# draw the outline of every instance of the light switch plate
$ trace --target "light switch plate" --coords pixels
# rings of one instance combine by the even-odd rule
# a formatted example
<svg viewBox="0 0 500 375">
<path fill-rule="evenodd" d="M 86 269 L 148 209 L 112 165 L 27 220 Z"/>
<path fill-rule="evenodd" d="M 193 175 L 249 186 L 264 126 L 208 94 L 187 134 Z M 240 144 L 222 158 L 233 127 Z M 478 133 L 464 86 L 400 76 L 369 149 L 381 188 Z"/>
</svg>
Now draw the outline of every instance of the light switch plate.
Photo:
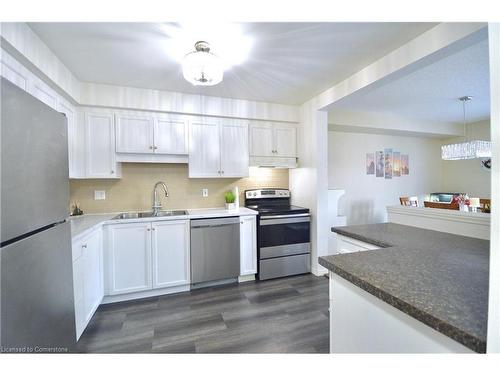
<svg viewBox="0 0 500 375">
<path fill-rule="evenodd" d="M 105 194 L 105 190 L 95 190 L 94 193 L 94 200 L 105 200 L 106 198 Z"/>
<path fill-rule="evenodd" d="M 205 188 L 203 189 L 202 190 L 202 196 L 204 197 L 208 197 L 208 190 L 209 189 Z"/>
</svg>

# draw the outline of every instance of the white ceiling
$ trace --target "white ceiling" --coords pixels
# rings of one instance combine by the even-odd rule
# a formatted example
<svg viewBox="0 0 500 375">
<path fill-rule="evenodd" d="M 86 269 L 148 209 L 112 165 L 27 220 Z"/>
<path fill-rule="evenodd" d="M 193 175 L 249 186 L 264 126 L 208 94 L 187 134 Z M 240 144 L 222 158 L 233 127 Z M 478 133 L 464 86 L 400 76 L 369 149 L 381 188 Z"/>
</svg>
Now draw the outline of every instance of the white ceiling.
<svg viewBox="0 0 500 375">
<path fill-rule="evenodd" d="M 490 118 L 489 63 L 488 40 L 484 40 L 412 73 L 398 80 L 389 83 L 378 88 L 352 95 L 334 104 L 331 110 L 340 109 L 349 111 L 372 112 L 390 114 L 420 121 L 444 122 L 461 123 L 463 119 L 462 104 L 458 101 L 459 97 L 467 95 L 473 96 L 473 100 L 466 104 L 466 117 L 468 122 L 479 121 Z"/>
<path fill-rule="evenodd" d="M 228 70 L 222 83 L 213 87 L 195 87 L 183 80 L 180 66 L 167 51 L 165 45 L 169 38 L 164 29 L 180 27 L 176 24 L 132 23 L 29 23 L 31 28 L 81 81 L 144 88 L 289 104 L 300 104 L 352 74 L 435 25 L 431 23 L 245 23 L 239 24 L 243 34 L 253 39 L 253 45 L 248 58 L 245 62 Z"/>
</svg>

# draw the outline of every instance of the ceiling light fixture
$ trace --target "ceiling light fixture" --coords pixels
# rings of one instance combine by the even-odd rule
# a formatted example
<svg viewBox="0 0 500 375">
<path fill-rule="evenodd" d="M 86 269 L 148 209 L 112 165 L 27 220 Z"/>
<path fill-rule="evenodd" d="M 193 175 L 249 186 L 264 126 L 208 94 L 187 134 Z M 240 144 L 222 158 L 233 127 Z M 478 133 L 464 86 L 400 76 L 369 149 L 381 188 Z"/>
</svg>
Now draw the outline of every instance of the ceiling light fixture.
<svg viewBox="0 0 500 375">
<path fill-rule="evenodd" d="M 186 80 L 196 86 L 212 86 L 221 82 L 223 78 L 223 71 L 224 73 L 223 64 L 219 57 L 210 52 L 210 44 L 204 41 L 199 41 L 195 43 L 195 50 L 185 55 L 182 65 L 183 75 Z"/>
<path fill-rule="evenodd" d="M 445 145 L 442 146 L 442 160 L 463 160 L 479 158 L 491 158 L 492 153 L 491 150 L 491 141 L 475 140 L 468 140 L 466 122 L 466 102 L 470 101 L 473 98 L 470 96 L 463 96 L 458 99 L 462 102 L 463 110 L 463 121 L 465 142 L 453 144 Z"/>
</svg>

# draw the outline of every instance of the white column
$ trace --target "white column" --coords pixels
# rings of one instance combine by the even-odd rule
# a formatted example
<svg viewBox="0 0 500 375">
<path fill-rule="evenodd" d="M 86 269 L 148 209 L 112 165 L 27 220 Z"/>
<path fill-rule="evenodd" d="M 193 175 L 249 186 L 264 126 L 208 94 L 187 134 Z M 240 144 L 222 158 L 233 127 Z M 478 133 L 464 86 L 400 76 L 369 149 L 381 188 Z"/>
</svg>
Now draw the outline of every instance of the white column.
<svg viewBox="0 0 500 375">
<path fill-rule="evenodd" d="M 491 106 L 491 137 L 493 153 L 493 157 L 491 183 L 491 198 L 493 202 L 491 216 L 490 269 L 489 294 L 488 330 L 487 343 L 487 353 L 500 353 L 500 204 L 499 206 L 500 198 L 500 23 L 490 23 L 489 27 L 490 88 Z"/>
</svg>

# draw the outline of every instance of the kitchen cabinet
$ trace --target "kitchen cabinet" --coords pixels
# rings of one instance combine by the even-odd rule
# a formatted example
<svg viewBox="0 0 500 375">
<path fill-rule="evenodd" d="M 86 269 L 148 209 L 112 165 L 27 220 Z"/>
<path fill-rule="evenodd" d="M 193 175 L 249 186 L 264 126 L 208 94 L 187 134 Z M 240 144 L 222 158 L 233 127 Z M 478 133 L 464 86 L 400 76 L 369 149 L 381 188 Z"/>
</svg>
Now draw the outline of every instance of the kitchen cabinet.
<svg viewBox="0 0 500 375">
<path fill-rule="evenodd" d="M 293 168 L 297 166 L 296 129 L 293 125 L 287 125 L 264 122 L 250 123 L 250 166 L 263 166 L 289 168 Z"/>
<path fill-rule="evenodd" d="M 253 216 L 240 216 L 240 274 L 243 275 L 257 274 L 257 249 L 256 226 L 256 217 L 252 215 Z"/>
<path fill-rule="evenodd" d="M 154 117 L 154 152 L 157 154 L 169 154 L 180 155 L 188 153 L 188 121 L 182 118 L 178 118 Z"/>
<path fill-rule="evenodd" d="M 107 293 L 111 295 L 141 291 L 151 289 L 152 285 L 151 278 L 151 225 L 147 222 L 140 222 L 138 223 L 130 223 L 111 225 L 107 227 L 107 264 L 106 268 L 108 276 Z"/>
<path fill-rule="evenodd" d="M 190 224 L 188 220 L 164 221 L 154 222 L 151 224 L 152 236 L 152 248 L 153 288 L 162 288 L 190 284 Z"/>
<path fill-rule="evenodd" d="M 150 115 L 143 113 L 134 114 L 122 113 L 115 114 L 116 122 L 116 152 L 128 154 L 145 154 L 176 155 L 188 154 L 187 145 L 188 140 L 187 127 L 187 121 L 181 117 L 158 115 Z"/>
<path fill-rule="evenodd" d="M 210 119 L 191 122 L 189 128 L 189 177 L 192 178 L 236 178 L 248 176 L 249 159 L 248 158 L 248 124 L 244 121 L 221 122 L 217 120 Z"/>
<path fill-rule="evenodd" d="M 99 229 L 93 231 L 84 237 L 73 241 L 72 245 L 73 259 L 73 280 L 76 330 L 77 338 L 78 339 L 91 319 L 102 300 L 104 294 L 103 287 L 103 271 L 102 248 L 102 231 Z"/>
<path fill-rule="evenodd" d="M 116 114 L 115 116 L 116 124 L 116 152 L 127 153 L 154 153 L 153 123 L 153 118 L 146 115 L 141 116 L 137 115 Z"/>
<path fill-rule="evenodd" d="M 274 152 L 273 126 L 270 124 L 265 123 L 261 124 L 250 124 L 250 156 L 261 156 L 265 157 L 274 156 Z"/>
<path fill-rule="evenodd" d="M 63 99 L 58 97 L 57 109 L 59 112 L 64 113 L 67 119 L 68 141 L 68 156 L 69 178 L 83 178 L 85 175 L 85 164 L 83 143 L 84 133 L 79 127 L 77 119 L 77 113 L 75 107 Z"/>
<path fill-rule="evenodd" d="M 107 250 L 107 295 L 116 295 L 162 288 L 167 288 L 186 285 L 190 285 L 190 276 L 189 249 L 190 233 L 189 220 L 166 220 L 162 221 L 115 224 L 108 226 L 106 246 Z"/>
<path fill-rule="evenodd" d="M 380 248 L 374 245 L 348 237 L 338 234 L 337 235 L 337 245 L 336 254 L 342 254 L 362 251 L 373 250 Z"/>
<path fill-rule="evenodd" d="M 115 145 L 115 132 L 113 115 L 105 113 L 90 113 L 85 113 L 86 147 L 86 153 L 85 157 L 86 163 L 86 178 L 117 178 L 121 177 L 121 166 L 116 162 Z"/>
</svg>

